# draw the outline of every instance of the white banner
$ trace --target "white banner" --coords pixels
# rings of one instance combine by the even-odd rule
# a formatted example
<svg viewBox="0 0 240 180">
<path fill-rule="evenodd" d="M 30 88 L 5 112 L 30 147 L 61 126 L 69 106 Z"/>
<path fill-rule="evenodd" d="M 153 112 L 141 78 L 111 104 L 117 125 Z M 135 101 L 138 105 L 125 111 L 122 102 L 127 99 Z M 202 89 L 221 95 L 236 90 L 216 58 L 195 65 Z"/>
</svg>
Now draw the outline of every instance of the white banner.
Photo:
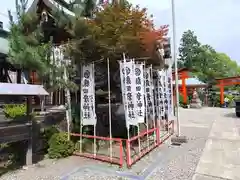
<svg viewBox="0 0 240 180">
<path fill-rule="evenodd" d="M 153 87 L 154 85 L 154 108 L 155 116 L 156 120 L 159 120 L 160 119 L 159 106 L 158 95 L 159 97 L 158 90 L 158 84 L 157 73 L 154 72 Z"/>
<path fill-rule="evenodd" d="M 165 78 L 164 73 L 164 71 L 158 71 L 157 76 L 157 85 L 158 89 L 157 87 L 158 93 L 157 91 L 158 95 L 158 108 L 160 119 L 162 119 L 163 118 L 165 113 L 164 100 L 164 79 L 165 81 L 164 76 Z"/>
<path fill-rule="evenodd" d="M 51 64 L 57 66 L 57 67 L 61 67 L 62 65 L 63 59 L 64 57 L 63 52 L 63 48 L 60 46 L 56 46 L 52 48 L 51 58 L 50 57 L 51 61 Z"/>
<path fill-rule="evenodd" d="M 136 90 L 134 75 L 134 63 L 132 60 L 128 62 L 124 61 L 125 62 L 120 62 L 120 72 L 121 82 L 122 96 L 124 107 L 125 112 L 125 116 L 126 124 L 127 128 L 129 128 L 129 125 L 137 125 L 138 123 L 138 121 L 136 119 L 136 114 L 135 99 L 135 95 L 132 93 L 135 92 L 135 88 Z"/>
<path fill-rule="evenodd" d="M 163 98 L 164 114 L 164 118 L 166 114 L 168 114 L 169 109 L 168 98 L 168 94 L 167 90 L 168 92 L 167 79 L 168 81 L 167 76 L 167 72 L 166 70 L 162 70 L 162 74 L 163 90 Z"/>
<path fill-rule="evenodd" d="M 82 125 L 96 125 L 96 121 L 97 121 L 96 117 L 95 108 L 95 90 L 94 71 L 94 64 L 88 64 L 90 65 L 86 65 L 82 66 L 81 86 L 81 115 Z"/>
<path fill-rule="evenodd" d="M 136 114 L 137 122 L 140 123 L 144 123 L 145 117 L 145 100 L 144 102 L 145 91 L 144 86 L 145 88 L 144 77 L 144 64 L 142 63 L 140 64 L 135 64 L 135 83 L 136 87 L 134 91 L 134 88 L 133 91 L 136 97 L 135 100 Z"/>
<path fill-rule="evenodd" d="M 173 89 L 172 84 L 172 70 L 170 67 L 167 72 L 167 91 L 168 107 L 168 117 L 171 115 L 173 115 L 173 96 L 172 87 Z"/>
<path fill-rule="evenodd" d="M 153 120 L 155 119 L 155 113 L 154 102 L 153 87 L 154 89 L 153 82 L 152 71 L 152 67 L 150 67 L 145 69 L 145 96 L 147 108 L 147 113 L 148 119 Z"/>
</svg>

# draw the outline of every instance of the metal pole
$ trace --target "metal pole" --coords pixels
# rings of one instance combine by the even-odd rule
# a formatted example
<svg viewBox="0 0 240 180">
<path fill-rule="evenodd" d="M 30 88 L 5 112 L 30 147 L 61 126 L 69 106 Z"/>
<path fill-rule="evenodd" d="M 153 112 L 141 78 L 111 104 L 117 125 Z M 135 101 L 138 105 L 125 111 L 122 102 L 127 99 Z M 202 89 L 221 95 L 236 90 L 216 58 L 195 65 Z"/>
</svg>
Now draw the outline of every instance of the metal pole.
<svg viewBox="0 0 240 180">
<path fill-rule="evenodd" d="M 147 99 L 146 84 L 146 79 L 147 81 L 146 75 L 147 71 L 146 64 L 144 61 L 144 69 L 143 67 L 144 71 L 144 94 L 145 102 L 144 100 L 145 108 L 145 112 L 146 124 L 147 132 L 149 131 L 149 126 L 148 111 L 148 105 L 149 107 Z M 149 134 L 147 133 L 147 144 L 148 146 L 147 147 L 149 151 L 150 143 L 149 138 Z M 150 74 L 149 75 L 150 77 Z"/>
<path fill-rule="evenodd" d="M 153 127 L 155 130 L 156 126 L 156 121 L 155 112 L 155 108 L 154 99 L 155 99 L 153 91 L 154 90 L 153 87 L 154 89 L 153 76 L 153 71 L 152 66 L 151 64 L 149 73 L 150 79 L 149 77 L 150 81 L 150 89 L 151 87 L 150 92 L 151 92 L 150 94 L 152 98 L 151 97 L 152 109 L 153 113 L 152 115 L 153 119 L 152 117 Z M 157 143 L 157 139 L 155 138 L 157 138 L 156 133 L 156 131 L 154 131 L 154 141 L 155 145 Z"/>
<path fill-rule="evenodd" d="M 80 139 L 79 141 L 80 145 L 79 143 L 80 148 L 79 146 L 80 150 L 80 153 L 82 153 L 82 149 L 83 137 L 82 138 L 83 131 L 82 116 L 82 104 L 80 103 L 84 103 L 82 101 L 83 97 L 81 96 L 83 96 L 82 89 L 83 82 L 82 77 L 83 79 L 83 73 L 82 75 L 83 71 L 83 67 L 81 64 L 81 74 L 80 72 L 81 82 L 80 88 L 79 90 L 80 94 L 79 99 L 80 97 L 79 104 L 80 108 L 79 115 L 80 135 Z"/>
<path fill-rule="evenodd" d="M 178 64 L 176 55 L 177 51 L 176 42 L 176 30 L 175 13 L 175 0 L 171 0 L 172 19 L 172 23 L 173 39 L 173 59 L 175 67 L 175 81 L 176 97 L 176 113 L 177 129 L 177 136 L 180 136 L 180 128 L 179 111 L 179 91 L 178 86 L 179 88 L 178 81 Z"/>
<path fill-rule="evenodd" d="M 108 77 L 108 95 L 109 103 L 108 101 L 109 105 L 108 103 L 109 109 L 109 126 L 110 142 L 110 158 L 112 162 L 112 155 L 113 157 L 112 150 L 112 124 L 111 120 L 112 122 L 111 115 L 111 91 L 110 76 L 110 72 L 109 57 L 107 60 Z"/>
<path fill-rule="evenodd" d="M 127 77 L 126 73 L 127 75 L 126 71 L 127 73 L 126 68 L 126 57 L 124 52 L 123 55 L 123 61 L 124 77 L 125 81 L 123 83 L 123 87 L 124 85 L 122 93 L 125 93 L 124 96 L 123 102 L 125 113 L 125 118 L 127 129 L 127 140 L 128 138 L 127 145 L 128 143 L 130 144 L 130 127 L 129 127 L 130 125 L 128 121 L 128 115 L 127 117 L 128 109 L 128 105 L 125 106 L 124 102 L 125 103 L 127 99 L 127 96 L 125 91 L 126 87 L 126 75 Z M 129 149 L 126 151 L 130 153 L 130 145 L 129 145 L 126 147 Z M 121 74 L 121 70 L 120 68 L 120 72 Z M 126 106 L 126 110 L 125 108 Z M 129 158 L 128 156 L 127 158 Z"/>
<path fill-rule="evenodd" d="M 96 139 L 96 122 L 94 125 L 94 157 L 96 157 L 96 152 L 97 154 L 96 150 L 97 152 L 96 146 L 96 142 L 97 144 Z M 92 79 L 95 84 L 95 68 L 94 63 L 93 61 L 92 70 L 93 74 L 93 78 Z M 95 110 L 96 109 L 92 109 L 92 111 L 94 114 L 94 118 L 96 118 L 95 114 Z M 94 86 L 92 91 L 94 92 L 94 97 L 95 95 L 95 86 Z M 93 103 L 95 103 L 94 101 Z M 93 107 L 95 108 L 95 106 Z"/>
<path fill-rule="evenodd" d="M 159 71 L 157 71 L 157 86 L 156 84 L 157 88 L 156 93 L 157 93 L 156 100 L 157 114 L 157 122 L 158 132 L 160 136 L 161 130 L 160 131 L 161 125 L 161 121 L 160 123 L 161 119 L 161 114 L 160 101 L 159 103 L 160 99 L 159 94 L 159 89 L 160 85 L 159 84 L 159 80 L 160 76 L 159 75 Z M 158 142 L 160 140 L 159 138 Z"/>
</svg>

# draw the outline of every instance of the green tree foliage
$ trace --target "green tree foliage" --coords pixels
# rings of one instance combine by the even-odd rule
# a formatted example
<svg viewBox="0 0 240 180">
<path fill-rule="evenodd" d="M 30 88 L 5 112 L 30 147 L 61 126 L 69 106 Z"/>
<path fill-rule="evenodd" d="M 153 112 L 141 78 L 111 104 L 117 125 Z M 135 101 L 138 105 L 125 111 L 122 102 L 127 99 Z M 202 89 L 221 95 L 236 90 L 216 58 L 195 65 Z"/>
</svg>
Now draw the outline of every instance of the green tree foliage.
<svg viewBox="0 0 240 180">
<path fill-rule="evenodd" d="M 67 69 L 68 75 L 70 77 L 74 75 L 74 66 L 64 61 L 60 62 L 61 66 L 54 62 L 61 61 L 53 55 L 52 46 L 53 48 L 52 42 L 46 42 L 44 37 L 42 25 L 38 15 L 35 13 L 30 13 L 26 11 L 27 0 L 16 0 L 16 8 L 17 16 L 15 21 L 12 16 L 10 10 L 9 13 L 10 24 L 9 47 L 10 45 L 8 56 L 9 62 L 15 66 L 28 74 L 32 71 L 36 72 L 38 77 L 38 81 L 43 83 L 47 89 L 51 90 L 68 87 L 69 88 L 74 89 L 76 88 L 75 84 L 70 80 L 73 78 L 67 78 L 67 80 L 63 79 L 64 69 Z M 68 24 L 65 17 L 64 22 Z M 64 46 L 63 49 L 67 49 Z"/>
<path fill-rule="evenodd" d="M 201 80 L 205 82 L 208 82 L 213 83 L 216 78 L 230 77 L 234 76 L 239 75 L 240 71 L 239 70 L 240 68 L 236 61 L 231 60 L 231 58 L 225 54 L 223 53 L 216 52 L 211 46 L 207 45 L 203 45 L 198 41 L 197 37 L 194 33 L 194 32 L 189 30 L 185 32 L 184 32 L 182 37 L 180 46 L 179 51 L 179 66 L 181 67 L 185 67 L 191 69 L 195 71 L 195 75 Z"/>
<path fill-rule="evenodd" d="M 43 76 L 49 73 L 49 60 L 47 55 L 49 51 L 50 44 L 42 42 L 43 37 L 39 23 L 38 18 L 36 14 L 32 13 L 31 14 L 26 12 L 27 0 L 21 0 L 20 3 L 16 0 L 16 6 L 17 18 L 15 22 L 12 17 L 10 10 L 9 13 L 10 21 L 10 25 L 9 46 L 10 46 L 8 55 L 10 63 L 26 71 L 35 70 L 39 75 Z"/>
<path fill-rule="evenodd" d="M 189 30 L 185 32 L 184 32 L 181 39 L 181 42 L 179 50 L 179 57 L 180 67 L 193 68 L 195 68 L 195 66 L 198 61 L 198 56 L 200 52 L 200 47 L 201 45 L 193 31 Z"/>
<path fill-rule="evenodd" d="M 155 30 L 152 20 L 147 13 L 147 9 L 133 6 L 125 0 L 121 1 L 114 1 L 110 4 L 105 4 L 102 9 L 90 10 L 95 14 L 86 18 L 82 17 L 84 13 L 79 13 L 74 17 L 67 16 L 62 12 L 57 12 L 57 21 L 60 25 L 65 24 L 64 28 L 71 34 L 71 43 L 69 43 L 68 50 L 69 55 L 74 59 L 75 63 L 79 64 L 109 57 L 114 62 L 121 57 L 123 52 L 129 57 L 140 57 L 150 53 L 146 53 L 146 49 L 154 49 L 149 47 L 149 43 L 153 46 L 155 42 L 149 42 L 149 39 L 161 40 L 167 32 L 167 26 L 158 30 Z M 80 11 L 84 12 L 83 8 L 87 6 L 83 5 L 79 7 Z M 69 23 L 63 23 L 63 21 L 67 22 Z M 96 5 L 91 7 L 96 7 Z"/>
<path fill-rule="evenodd" d="M 111 62 L 115 62 L 122 57 L 123 51 L 129 57 L 134 57 L 151 56 L 153 52 L 148 52 L 154 49 L 155 40 L 161 40 L 167 33 L 167 26 L 156 30 L 151 19 L 147 13 L 147 9 L 132 5 L 125 0 L 115 1 L 109 4 L 105 4 L 102 8 L 97 8 L 99 7 L 95 0 L 87 0 L 83 1 L 77 0 L 71 4 L 65 5 L 67 8 L 76 12 L 75 17 L 64 13 L 60 8 L 57 12 L 52 12 L 57 28 L 65 29 L 69 36 L 69 41 L 64 43 L 64 52 L 65 56 L 70 58 L 72 63 L 66 67 L 72 76 L 77 69 L 80 73 L 80 64 L 102 59 L 110 58 Z M 50 60 L 50 50 L 52 45 L 48 42 L 44 42 L 41 25 L 36 13 L 31 14 L 26 11 L 27 0 L 21 0 L 20 3 L 16 0 L 17 18 L 15 22 L 11 17 L 10 39 L 10 47 L 9 58 L 10 62 L 24 70 L 28 71 L 35 70 L 38 74 L 43 79 L 51 86 L 57 85 L 61 87 L 71 84 L 60 81 L 64 78 L 59 78 L 63 73 L 63 69 L 52 64 Z M 77 64 L 78 69 L 75 68 Z"/>
</svg>

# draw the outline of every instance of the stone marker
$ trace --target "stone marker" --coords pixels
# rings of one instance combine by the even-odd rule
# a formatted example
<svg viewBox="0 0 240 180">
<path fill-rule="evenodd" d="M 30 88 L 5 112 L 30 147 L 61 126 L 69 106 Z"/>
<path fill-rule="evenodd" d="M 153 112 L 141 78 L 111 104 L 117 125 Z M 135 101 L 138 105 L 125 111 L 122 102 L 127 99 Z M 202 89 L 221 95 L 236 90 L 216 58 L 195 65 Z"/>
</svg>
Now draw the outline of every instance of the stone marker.
<svg viewBox="0 0 240 180">
<path fill-rule="evenodd" d="M 200 100 L 197 92 L 196 89 L 195 89 L 193 93 L 193 96 L 190 104 L 190 108 L 194 108 L 198 109 L 202 108 L 202 104 L 201 100 Z"/>
</svg>

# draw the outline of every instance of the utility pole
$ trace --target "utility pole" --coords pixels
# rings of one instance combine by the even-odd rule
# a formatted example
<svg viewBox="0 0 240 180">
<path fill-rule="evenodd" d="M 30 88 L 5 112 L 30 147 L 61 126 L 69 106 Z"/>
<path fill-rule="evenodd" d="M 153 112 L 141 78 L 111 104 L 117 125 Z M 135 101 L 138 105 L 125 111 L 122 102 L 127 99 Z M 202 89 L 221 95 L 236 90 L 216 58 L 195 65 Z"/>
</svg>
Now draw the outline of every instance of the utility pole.
<svg viewBox="0 0 240 180">
<path fill-rule="evenodd" d="M 177 56 L 176 58 L 177 54 L 176 39 L 176 30 L 175 13 L 175 0 L 171 0 L 172 19 L 172 29 L 173 35 L 172 33 L 173 39 L 173 60 L 175 67 L 175 82 L 176 98 L 176 107 L 175 112 L 177 124 L 177 136 L 180 136 L 180 128 L 179 111 L 179 91 L 178 86 L 179 88 L 178 79 L 178 67 Z"/>
<path fill-rule="evenodd" d="M 172 138 L 171 140 L 173 144 L 175 144 L 179 145 L 179 144 L 187 142 L 187 138 L 185 136 L 181 136 L 180 126 L 179 109 L 179 92 L 178 75 L 178 67 L 177 56 L 176 33 L 176 29 L 175 12 L 175 0 L 171 0 L 171 4 L 172 18 L 172 29 L 173 35 L 172 33 L 173 39 L 173 59 L 175 67 L 175 81 L 176 99 L 176 107 L 175 111 L 177 126 L 177 132 L 176 137 Z"/>
</svg>

